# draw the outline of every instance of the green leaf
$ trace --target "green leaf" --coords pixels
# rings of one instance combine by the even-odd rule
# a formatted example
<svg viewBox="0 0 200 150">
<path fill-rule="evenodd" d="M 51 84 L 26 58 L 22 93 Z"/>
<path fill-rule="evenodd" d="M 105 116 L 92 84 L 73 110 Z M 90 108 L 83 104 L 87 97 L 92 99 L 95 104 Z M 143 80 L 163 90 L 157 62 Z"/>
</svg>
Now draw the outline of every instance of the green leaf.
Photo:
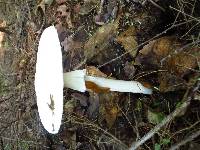
<svg viewBox="0 0 200 150">
<path fill-rule="evenodd" d="M 137 111 L 141 111 L 142 109 L 142 102 L 138 100 L 136 104 L 135 110 Z"/>
<path fill-rule="evenodd" d="M 165 115 L 163 113 L 159 112 L 155 112 L 148 110 L 148 112 L 147 117 L 149 122 L 153 124 L 159 124 L 165 117 Z"/>
<path fill-rule="evenodd" d="M 161 145 L 157 143 L 154 145 L 154 150 L 161 150 Z"/>
<path fill-rule="evenodd" d="M 162 144 L 160 145 L 166 145 L 170 143 L 170 139 L 168 138 L 163 138 L 160 143 Z"/>
</svg>

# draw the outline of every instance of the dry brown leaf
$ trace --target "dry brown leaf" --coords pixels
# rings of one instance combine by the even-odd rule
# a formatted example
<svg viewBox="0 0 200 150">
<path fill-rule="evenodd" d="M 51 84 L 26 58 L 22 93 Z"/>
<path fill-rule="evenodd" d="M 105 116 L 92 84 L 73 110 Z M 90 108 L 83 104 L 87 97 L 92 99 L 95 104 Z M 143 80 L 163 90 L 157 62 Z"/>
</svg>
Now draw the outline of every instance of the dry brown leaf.
<svg viewBox="0 0 200 150">
<path fill-rule="evenodd" d="M 99 28 L 90 39 L 86 43 L 84 47 L 84 52 L 87 59 L 90 59 L 97 55 L 105 49 L 108 45 L 109 44 L 109 40 L 116 35 L 118 26 L 119 24 L 119 17 L 117 20 L 112 23 L 107 24 Z"/>
<path fill-rule="evenodd" d="M 159 84 L 160 82 L 159 88 L 160 92 L 165 92 L 174 91 L 182 89 L 185 89 L 187 85 L 186 86 L 186 81 L 181 78 L 176 76 L 177 75 L 173 75 L 169 73 L 163 72 L 164 73 L 159 73 L 158 76 Z"/>
<path fill-rule="evenodd" d="M 102 77 L 106 78 L 108 76 L 102 72 L 97 68 L 93 66 L 88 66 L 86 67 L 87 75 L 97 77 Z"/>
<path fill-rule="evenodd" d="M 128 60 L 125 64 L 124 69 L 125 76 L 129 79 L 132 79 L 136 71 L 136 67 L 135 69 L 134 64 L 131 63 L 133 62 L 128 62 Z"/>
<path fill-rule="evenodd" d="M 182 89 L 186 87 L 186 81 L 182 78 L 186 75 L 191 72 L 196 72 L 195 69 L 198 65 L 198 61 L 200 58 L 200 49 L 198 48 L 186 48 L 180 51 L 181 45 L 181 43 L 174 37 L 163 37 L 161 38 L 153 41 L 146 45 L 140 52 L 136 59 L 136 64 L 141 64 L 151 69 L 150 66 L 154 68 L 155 69 L 160 69 L 168 71 L 163 73 L 158 73 L 159 82 L 160 82 L 159 88 L 161 92 L 176 91 L 174 90 Z"/>
<path fill-rule="evenodd" d="M 136 31 L 135 27 L 129 27 L 127 30 L 122 33 L 116 38 L 117 42 L 123 46 L 126 51 L 130 53 L 132 57 L 135 57 L 137 53 L 137 47 L 138 45 L 136 39 Z"/>
<path fill-rule="evenodd" d="M 166 69 L 172 73 L 182 77 L 189 72 L 197 67 L 197 61 L 196 57 L 188 53 L 182 52 L 175 54 L 170 57 L 165 61 L 165 65 Z"/>
<path fill-rule="evenodd" d="M 161 60 L 169 55 L 169 54 L 174 52 L 174 50 L 178 49 L 180 46 L 180 44 L 175 37 L 171 36 L 166 36 L 168 37 L 163 37 L 152 41 L 148 43 L 150 44 L 145 45 L 142 50 L 139 51 L 139 54 L 136 59 L 136 64 L 140 64 L 148 66 L 150 65 L 156 67 L 160 67 L 161 63 Z"/>
<path fill-rule="evenodd" d="M 190 73 L 198 74 L 198 71 L 194 69 L 200 66 L 198 66 L 198 62 L 200 59 L 200 49 L 198 48 L 189 48 L 177 53 L 175 53 L 165 59 L 164 63 L 163 68 L 167 70 L 170 75 L 170 76 L 165 73 L 166 74 L 160 73 L 159 74 L 160 86 L 160 90 L 164 92 L 177 90 L 181 88 L 186 88 L 186 82 L 183 77 L 189 74 Z M 191 78 L 192 80 L 192 75 Z"/>
<path fill-rule="evenodd" d="M 101 114 L 103 118 L 101 119 L 105 119 L 107 124 L 110 129 L 115 122 L 117 117 L 117 116 L 120 111 L 118 107 L 117 103 L 119 99 L 119 97 L 118 93 L 112 92 L 108 93 L 105 93 L 100 95 L 100 116 Z"/>
</svg>

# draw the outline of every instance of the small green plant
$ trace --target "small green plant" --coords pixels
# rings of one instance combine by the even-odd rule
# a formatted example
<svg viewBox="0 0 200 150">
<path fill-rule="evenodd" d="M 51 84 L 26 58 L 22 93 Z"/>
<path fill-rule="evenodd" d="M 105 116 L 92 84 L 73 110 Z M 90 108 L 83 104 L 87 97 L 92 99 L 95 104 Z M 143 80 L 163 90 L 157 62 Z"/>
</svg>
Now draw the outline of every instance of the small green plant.
<svg viewBox="0 0 200 150">
<path fill-rule="evenodd" d="M 4 150 L 12 150 L 12 145 L 10 144 L 6 144 L 4 148 Z"/>
<path fill-rule="evenodd" d="M 160 140 L 160 142 L 155 144 L 154 146 L 154 150 L 161 150 L 161 146 L 164 146 L 170 143 L 170 139 L 168 138 L 164 138 Z"/>
</svg>

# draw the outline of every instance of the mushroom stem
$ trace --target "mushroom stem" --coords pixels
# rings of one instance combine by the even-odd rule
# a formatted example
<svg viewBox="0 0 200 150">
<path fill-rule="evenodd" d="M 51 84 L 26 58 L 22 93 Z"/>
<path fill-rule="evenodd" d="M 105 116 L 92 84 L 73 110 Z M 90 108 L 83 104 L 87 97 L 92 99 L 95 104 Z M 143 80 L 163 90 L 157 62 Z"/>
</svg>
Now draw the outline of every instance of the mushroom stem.
<svg viewBox="0 0 200 150">
<path fill-rule="evenodd" d="M 108 79 L 100 77 L 86 76 L 85 77 L 85 81 L 90 81 L 96 84 L 101 87 L 108 88 L 110 89 L 110 91 L 126 92 L 139 93 L 148 94 L 152 94 L 152 90 L 145 87 L 140 83 L 136 81 L 128 81 L 120 80 Z"/>
<path fill-rule="evenodd" d="M 87 90 L 87 86 L 84 84 L 89 81 L 93 83 L 101 88 L 105 88 L 110 90 L 111 91 L 126 92 L 139 93 L 148 94 L 152 94 L 152 90 L 143 86 L 142 84 L 136 81 L 128 81 L 120 80 L 108 79 L 100 77 L 88 76 L 86 75 L 86 71 L 85 69 L 83 70 L 79 70 L 73 71 L 66 73 L 64 73 L 64 86 L 81 92 L 85 92 Z"/>
<path fill-rule="evenodd" d="M 64 83 L 64 87 L 65 87 L 75 90 L 82 92 L 85 92 L 86 91 L 85 80 L 84 78 L 86 74 L 86 70 L 77 70 L 69 72 L 63 74 Z"/>
</svg>

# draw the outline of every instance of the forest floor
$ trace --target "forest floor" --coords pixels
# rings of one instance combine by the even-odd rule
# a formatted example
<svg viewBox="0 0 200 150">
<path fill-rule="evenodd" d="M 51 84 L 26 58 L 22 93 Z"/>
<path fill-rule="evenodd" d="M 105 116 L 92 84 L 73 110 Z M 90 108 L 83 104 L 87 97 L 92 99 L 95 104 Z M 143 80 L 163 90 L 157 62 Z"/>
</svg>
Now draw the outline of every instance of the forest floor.
<svg viewBox="0 0 200 150">
<path fill-rule="evenodd" d="M 53 1 L 49 0 L 0 0 L 0 149 L 8 150 L 13 149 L 25 150 L 32 149 L 50 149 L 63 150 L 67 149 L 88 150 L 123 150 L 146 149 L 153 150 L 169 149 L 198 150 L 200 146 L 200 1 L 196 0 L 57 0 Z M 64 88 L 64 110 L 61 128 L 58 134 L 54 135 L 47 132 L 41 124 L 37 109 L 34 81 L 37 49 L 41 34 L 45 28 L 55 24 L 62 48 L 64 72 L 78 69 L 89 68 L 91 72 L 98 76 L 123 80 L 135 80 L 140 82 L 145 86 L 153 89 L 153 94 L 149 95 L 129 93 L 107 92 L 98 89 L 94 92 L 90 91 L 83 93 Z"/>
</svg>

